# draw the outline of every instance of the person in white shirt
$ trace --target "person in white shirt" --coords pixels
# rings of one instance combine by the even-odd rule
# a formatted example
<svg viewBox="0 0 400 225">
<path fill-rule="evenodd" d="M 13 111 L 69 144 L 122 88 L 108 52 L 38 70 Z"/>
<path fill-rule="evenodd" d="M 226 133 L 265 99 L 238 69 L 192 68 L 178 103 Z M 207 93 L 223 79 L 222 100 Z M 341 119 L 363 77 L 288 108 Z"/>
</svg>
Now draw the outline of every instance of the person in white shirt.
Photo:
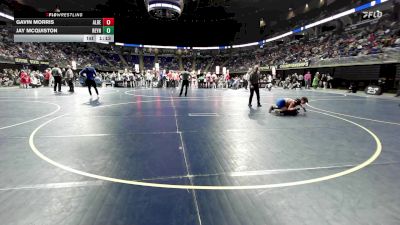
<svg viewBox="0 0 400 225">
<path fill-rule="evenodd" d="M 301 74 L 298 75 L 298 80 L 300 84 L 300 87 L 303 87 L 304 85 L 304 76 Z"/>
<path fill-rule="evenodd" d="M 216 74 L 214 72 L 211 77 L 212 87 L 216 89 L 217 87 L 218 78 Z"/>
<path fill-rule="evenodd" d="M 115 85 L 116 78 L 116 74 L 114 71 L 111 75 L 111 84 L 113 88 Z"/>
<path fill-rule="evenodd" d="M 191 75 L 191 83 L 192 87 L 197 87 L 197 76 L 196 72 L 192 72 Z"/>
<path fill-rule="evenodd" d="M 36 88 L 41 86 L 41 83 L 39 79 L 38 79 L 36 74 L 33 74 L 31 77 L 31 84 L 32 88 Z"/>
<path fill-rule="evenodd" d="M 265 87 L 267 89 L 270 91 L 271 91 L 273 85 L 272 84 L 272 75 L 268 74 L 267 77 L 267 83 Z"/>
<path fill-rule="evenodd" d="M 206 75 L 206 88 L 211 88 L 211 84 L 210 86 L 211 82 L 211 75 L 209 71 Z"/>
<path fill-rule="evenodd" d="M 332 89 L 332 86 L 333 78 L 328 72 L 327 79 L 327 84 L 328 88 Z"/>
<path fill-rule="evenodd" d="M 146 76 L 146 87 L 150 88 L 151 86 L 152 75 L 148 69 L 146 72 L 145 78 Z"/>
<path fill-rule="evenodd" d="M 69 92 L 73 93 L 74 91 L 74 83 L 73 85 L 74 75 L 70 65 L 68 65 L 67 68 L 67 70 L 65 74 L 65 77 L 67 81 L 69 88 Z"/>
</svg>

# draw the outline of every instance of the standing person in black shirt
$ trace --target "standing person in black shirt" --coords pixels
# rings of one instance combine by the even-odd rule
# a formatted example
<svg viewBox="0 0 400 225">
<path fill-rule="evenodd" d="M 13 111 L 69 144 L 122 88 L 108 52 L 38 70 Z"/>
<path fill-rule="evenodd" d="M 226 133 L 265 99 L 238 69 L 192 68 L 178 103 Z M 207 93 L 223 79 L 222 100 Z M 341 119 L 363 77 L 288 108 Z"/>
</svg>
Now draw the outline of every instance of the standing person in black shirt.
<svg viewBox="0 0 400 225">
<path fill-rule="evenodd" d="M 58 66 L 58 64 L 55 64 L 55 66 L 51 71 L 51 73 L 54 78 L 54 92 L 56 92 L 57 88 L 57 84 L 58 86 L 58 92 L 61 92 L 62 73 L 61 69 Z"/>
<path fill-rule="evenodd" d="M 189 79 L 190 75 L 186 68 L 185 67 L 185 71 L 181 73 L 182 80 L 182 84 L 180 94 L 179 96 L 181 97 L 184 87 L 186 86 L 185 94 L 185 98 L 187 96 L 187 92 L 189 84 Z"/>
<path fill-rule="evenodd" d="M 249 103 L 248 106 L 251 107 L 252 107 L 252 100 L 254 93 L 255 92 L 256 92 L 257 98 L 257 107 L 261 107 L 262 106 L 260 103 L 259 84 L 259 67 L 257 64 L 249 73 L 250 91 Z"/>
</svg>

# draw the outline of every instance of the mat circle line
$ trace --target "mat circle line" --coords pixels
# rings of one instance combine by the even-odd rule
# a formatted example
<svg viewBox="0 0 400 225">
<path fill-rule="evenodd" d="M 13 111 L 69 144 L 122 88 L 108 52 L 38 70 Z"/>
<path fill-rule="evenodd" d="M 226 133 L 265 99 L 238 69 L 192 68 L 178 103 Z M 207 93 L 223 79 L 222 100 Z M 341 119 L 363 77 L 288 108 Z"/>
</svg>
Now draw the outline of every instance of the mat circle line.
<svg viewBox="0 0 400 225">
<path fill-rule="evenodd" d="M 155 98 L 172 99 L 204 99 L 217 98 L 226 97 L 228 96 L 207 96 L 189 97 L 168 96 L 154 95 L 137 94 L 129 93 L 131 92 L 135 92 L 138 90 L 129 90 L 124 92 L 125 96 L 126 95 L 141 97 Z M 230 96 L 228 97 L 233 97 L 238 98 L 238 97 L 243 98 L 248 98 L 248 96 L 241 96 L 237 95 L 239 96 Z M 338 96 L 329 96 L 335 98 L 340 98 L 345 97 L 347 96 L 342 95 Z M 272 95 L 261 95 L 260 93 L 260 97 L 275 97 Z M 286 95 L 286 97 L 294 96 L 292 97 L 298 97 L 298 95 Z M 152 90 L 150 89 L 138 89 L 141 90 Z"/>
<path fill-rule="evenodd" d="M 3 99 L 42 99 L 46 98 L 47 99 L 50 97 L 65 98 L 72 97 L 75 95 L 72 93 L 61 92 L 64 93 L 61 95 L 57 94 L 55 95 L 53 94 L 49 96 L 35 97 L 37 96 L 1 96 L 0 98 Z M 111 89 L 110 92 L 100 93 L 103 95 L 115 94 L 120 92 L 119 90 L 115 90 Z"/>
<path fill-rule="evenodd" d="M 308 110 L 310 111 L 328 116 L 345 121 L 358 127 L 367 132 L 374 140 L 376 144 L 375 152 L 365 161 L 360 164 L 340 172 L 320 177 L 303 180 L 271 184 L 252 185 L 220 186 L 196 185 L 190 185 L 168 184 L 149 182 L 122 179 L 104 176 L 86 172 L 69 167 L 53 160 L 46 156 L 37 149 L 35 145 L 34 140 L 36 133 L 42 128 L 53 121 L 69 114 L 64 114 L 51 119 L 38 126 L 31 134 L 29 137 L 29 144 L 32 150 L 38 157 L 55 166 L 66 171 L 80 175 L 105 181 L 141 186 L 150 187 L 172 189 L 211 190 L 248 190 L 261 189 L 278 188 L 295 186 L 321 182 L 341 177 L 355 172 L 369 165 L 378 158 L 382 151 L 382 145 L 380 140 L 377 135 L 367 128 L 357 123 L 341 117 L 323 112 L 313 111 L 315 110 Z M 134 104 L 139 102 L 131 102 L 127 103 L 120 103 L 101 106 L 105 107 L 128 104 Z M 140 101 L 141 103 L 146 102 L 156 102 L 154 101 Z M 170 101 L 168 100 L 160 100 L 163 101 Z"/>
<path fill-rule="evenodd" d="M 378 120 L 362 117 L 355 116 L 346 114 L 339 113 L 315 107 L 309 104 L 307 104 L 309 107 L 319 111 L 331 114 L 342 116 L 363 120 L 380 123 L 388 124 L 392 125 L 396 125 L 400 126 L 400 123 L 386 121 Z M 316 101 L 336 101 L 336 99 L 322 99 L 320 100 L 313 100 Z M 337 99 L 342 101 L 344 100 L 349 101 L 358 101 L 358 99 Z M 361 98 L 360 100 L 362 100 Z"/>
<path fill-rule="evenodd" d="M 30 101 L 12 100 L 0 100 L 2 102 L 6 101 L 7 102 L 22 102 L 37 103 L 48 104 L 57 106 L 57 109 L 54 111 L 53 111 L 50 113 L 43 116 L 37 117 L 33 119 L 18 123 L 2 127 L 0 127 L 0 131 L 1 130 L 17 126 L 31 122 L 47 117 L 52 115 L 58 112 L 61 108 L 61 106 L 55 103 L 48 102 L 36 101 Z"/>
</svg>

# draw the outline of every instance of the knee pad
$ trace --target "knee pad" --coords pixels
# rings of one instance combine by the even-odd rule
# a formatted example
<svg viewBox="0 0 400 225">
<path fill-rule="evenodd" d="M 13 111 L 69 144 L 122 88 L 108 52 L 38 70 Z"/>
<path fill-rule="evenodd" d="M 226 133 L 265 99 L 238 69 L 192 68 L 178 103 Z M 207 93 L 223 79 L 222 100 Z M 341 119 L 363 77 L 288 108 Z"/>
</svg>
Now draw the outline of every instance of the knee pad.
<svg viewBox="0 0 400 225">
<path fill-rule="evenodd" d="M 297 116 L 299 112 L 297 111 L 299 110 L 287 110 L 283 111 L 277 110 L 275 111 L 276 115 L 283 116 Z"/>
</svg>

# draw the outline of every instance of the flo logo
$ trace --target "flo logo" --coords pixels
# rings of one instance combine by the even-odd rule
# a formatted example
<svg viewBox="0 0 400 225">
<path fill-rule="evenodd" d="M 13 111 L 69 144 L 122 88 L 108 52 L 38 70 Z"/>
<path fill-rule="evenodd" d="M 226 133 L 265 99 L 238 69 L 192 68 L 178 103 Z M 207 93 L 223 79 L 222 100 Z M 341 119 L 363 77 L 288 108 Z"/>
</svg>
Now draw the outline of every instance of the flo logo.
<svg viewBox="0 0 400 225">
<path fill-rule="evenodd" d="M 383 92 L 382 91 L 381 87 L 374 85 L 370 85 L 366 87 L 365 92 L 366 94 L 375 95 L 379 95 Z"/>
<path fill-rule="evenodd" d="M 384 15 L 383 14 L 381 11 L 377 10 L 375 11 L 363 11 L 362 14 L 362 19 L 375 19 L 380 18 Z"/>
</svg>

